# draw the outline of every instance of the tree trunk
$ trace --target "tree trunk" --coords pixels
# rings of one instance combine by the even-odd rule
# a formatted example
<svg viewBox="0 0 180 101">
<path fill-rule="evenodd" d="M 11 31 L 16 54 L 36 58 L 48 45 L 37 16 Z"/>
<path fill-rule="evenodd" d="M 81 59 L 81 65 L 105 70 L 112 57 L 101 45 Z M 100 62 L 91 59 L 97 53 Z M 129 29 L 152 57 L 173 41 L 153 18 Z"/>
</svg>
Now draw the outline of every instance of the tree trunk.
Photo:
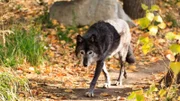
<svg viewBox="0 0 180 101">
<path fill-rule="evenodd" d="M 147 6 L 151 7 L 151 5 L 155 4 L 155 0 L 123 0 L 123 4 L 124 2 L 123 7 L 123 8 L 127 15 L 128 15 L 133 19 L 135 19 L 143 17 L 145 15 L 145 11 L 141 8 L 141 5 L 142 3 L 147 5 Z"/>
</svg>

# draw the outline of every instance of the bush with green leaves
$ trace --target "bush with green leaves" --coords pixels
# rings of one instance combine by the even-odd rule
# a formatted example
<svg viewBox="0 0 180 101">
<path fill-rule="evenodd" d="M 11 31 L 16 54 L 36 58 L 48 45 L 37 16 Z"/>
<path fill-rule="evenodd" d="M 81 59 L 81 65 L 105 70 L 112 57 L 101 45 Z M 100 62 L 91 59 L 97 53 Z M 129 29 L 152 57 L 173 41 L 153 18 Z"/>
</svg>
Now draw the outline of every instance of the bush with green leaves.
<svg viewBox="0 0 180 101">
<path fill-rule="evenodd" d="M 173 59 L 169 58 L 170 62 L 170 68 L 173 72 L 175 76 L 174 79 L 178 79 L 177 78 L 178 73 L 180 73 L 180 61 L 177 61 L 173 60 L 176 58 L 174 57 L 178 58 L 180 57 L 175 57 L 178 55 L 179 56 L 178 54 L 180 54 L 180 43 L 176 42 L 176 43 L 171 44 L 169 48 L 172 53 L 172 57 Z M 180 41 L 180 33 L 176 34 L 172 32 L 168 32 L 167 34 L 166 32 L 165 38 L 171 41 L 176 40 L 176 41 Z"/>
<path fill-rule="evenodd" d="M 29 93 L 29 88 L 27 79 L 16 77 L 13 75 L 7 72 L 2 72 L 4 73 L 0 73 L 0 82 L 1 80 L 0 85 L 0 101 L 17 101 L 19 99 L 18 94 L 19 92 L 24 91 L 28 91 Z"/>
<path fill-rule="evenodd" d="M 159 8 L 157 5 L 153 5 L 149 10 L 147 5 L 142 4 L 142 8 L 147 11 L 145 17 L 138 19 L 138 22 L 141 29 L 146 32 L 150 34 L 148 35 L 142 35 L 139 39 L 139 43 L 142 44 L 142 50 L 144 54 L 146 54 L 152 50 L 154 45 L 153 41 L 154 41 L 153 37 L 156 38 L 159 29 L 164 29 L 166 28 L 166 24 L 163 21 L 160 15 L 158 15 L 157 10 L 158 12 Z M 168 88 L 160 88 L 159 90 L 155 84 L 150 85 L 150 87 L 149 88 L 144 90 L 142 89 L 136 91 L 130 92 L 132 93 L 128 96 L 128 100 L 139 101 L 175 101 L 180 100 L 180 91 L 178 88 L 178 84 L 176 84 L 175 82 Z M 180 62 L 174 62 L 174 60 L 173 59 L 169 59 L 172 60 L 169 65 L 175 76 L 176 79 L 177 74 L 180 73 Z M 172 32 L 168 32 L 167 34 L 166 32 L 165 38 L 169 40 L 180 40 L 180 34 L 175 34 Z M 180 53 L 180 44 L 172 44 L 169 49 L 171 50 L 174 56 Z M 153 13 L 156 12 L 156 14 Z"/>
<path fill-rule="evenodd" d="M 36 26 L 35 27 L 31 26 L 28 30 L 26 30 L 20 25 L 19 24 L 17 28 L 17 26 L 12 28 L 11 31 L 14 32 L 10 34 L 5 37 L 5 45 L 1 44 L 0 45 L 0 64 L 8 67 L 15 66 L 15 65 L 23 63 L 24 61 L 28 61 L 31 65 L 37 65 L 41 63 L 44 58 L 43 53 L 44 55 L 44 43 L 41 39 L 40 41 L 39 35 L 41 34 L 40 28 Z"/>
<path fill-rule="evenodd" d="M 179 101 L 180 99 L 180 94 L 178 93 L 180 93 L 178 89 L 177 90 L 177 86 L 172 86 L 168 88 L 166 88 L 158 89 L 155 84 L 151 84 L 149 88 L 145 90 L 141 89 L 136 91 L 130 92 L 132 93 L 128 96 L 128 100 L 137 101 Z"/>
<path fill-rule="evenodd" d="M 138 41 L 139 44 L 142 44 L 142 50 L 144 54 L 146 54 L 152 50 L 154 45 L 153 42 L 153 38 L 150 38 L 156 36 L 158 32 L 158 30 L 166 28 L 166 25 L 159 14 L 158 15 L 159 7 L 158 5 L 152 5 L 151 8 L 150 8 L 144 4 L 141 5 L 144 11 L 145 10 L 146 12 L 145 17 L 138 19 L 138 23 L 140 27 L 140 29 L 148 33 L 150 35 L 141 35 Z"/>
</svg>

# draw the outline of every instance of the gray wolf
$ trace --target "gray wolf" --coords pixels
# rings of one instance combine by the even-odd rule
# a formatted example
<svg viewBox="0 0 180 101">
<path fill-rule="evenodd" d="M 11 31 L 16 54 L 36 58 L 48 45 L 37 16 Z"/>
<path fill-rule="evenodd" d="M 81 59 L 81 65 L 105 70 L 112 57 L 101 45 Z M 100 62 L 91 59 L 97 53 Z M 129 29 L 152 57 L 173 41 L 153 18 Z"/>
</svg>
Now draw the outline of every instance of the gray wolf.
<svg viewBox="0 0 180 101">
<path fill-rule="evenodd" d="M 84 66 L 87 67 L 91 64 L 95 62 L 96 62 L 96 67 L 94 77 L 90 85 L 89 91 L 84 94 L 89 97 L 93 97 L 94 95 L 94 88 L 95 86 L 101 71 L 103 71 L 103 73 L 105 77 L 105 82 L 104 87 L 108 87 L 111 85 L 110 78 L 110 77 L 106 68 L 105 61 L 106 57 L 118 56 L 120 63 L 120 70 L 119 77 L 118 77 L 116 85 L 122 85 L 122 81 L 123 75 L 126 79 L 126 73 L 124 65 L 126 63 L 124 62 L 133 63 L 135 62 L 135 60 L 130 42 L 131 40 L 131 35 L 130 30 L 128 25 L 124 20 L 120 19 L 111 19 L 113 20 L 100 21 L 92 25 L 86 33 L 84 36 L 78 35 L 76 40 L 77 42 L 76 48 L 75 50 L 76 56 L 81 56 L 83 63 Z"/>
</svg>

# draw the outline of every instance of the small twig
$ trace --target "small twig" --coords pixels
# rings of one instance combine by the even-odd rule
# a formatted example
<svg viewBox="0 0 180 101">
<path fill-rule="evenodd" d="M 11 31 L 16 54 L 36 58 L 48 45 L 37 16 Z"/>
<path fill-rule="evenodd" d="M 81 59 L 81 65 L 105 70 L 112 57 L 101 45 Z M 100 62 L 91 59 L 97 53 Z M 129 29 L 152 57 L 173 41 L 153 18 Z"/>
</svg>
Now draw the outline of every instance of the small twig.
<svg viewBox="0 0 180 101">
<path fill-rule="evenodd" d="M 6 40 L 5 36 L 7 35 L 14 34 L 14 32 L 10 30 L 0 30 L 0 35 L 2 32 L 3 45 L 4 48 L 5 46 Z"/>
</svg>

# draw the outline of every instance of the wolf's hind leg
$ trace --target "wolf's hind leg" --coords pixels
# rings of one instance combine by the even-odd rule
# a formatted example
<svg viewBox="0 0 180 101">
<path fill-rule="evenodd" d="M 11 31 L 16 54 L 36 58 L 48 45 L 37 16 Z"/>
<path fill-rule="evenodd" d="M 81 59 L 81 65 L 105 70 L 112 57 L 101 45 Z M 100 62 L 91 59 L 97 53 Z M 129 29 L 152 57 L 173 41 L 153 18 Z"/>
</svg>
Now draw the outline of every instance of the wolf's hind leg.
<svg viewBox="0 0 180 101">
<path fill-rule="evenodd" d="M 117 80 L 116 85 L 118 85 L 122 86 L 122 81 L 124 75 L 125 79 L 127 76 L 126 77 L 125 65 L 124 67 L 125 63 L 124 60 L 123 62 L 121 55 L 120 57 L 120 71 L 119 76 Z"/>
<path fill-rule="evenodd" d="M 111 85 L 110 77 L 106 67 L 105 62 L 103 65 L 103 69 L 102 70 L 105 77 L 105 83 L 103 87 L 105 88 L 109 88 Z"/>
</svg>

